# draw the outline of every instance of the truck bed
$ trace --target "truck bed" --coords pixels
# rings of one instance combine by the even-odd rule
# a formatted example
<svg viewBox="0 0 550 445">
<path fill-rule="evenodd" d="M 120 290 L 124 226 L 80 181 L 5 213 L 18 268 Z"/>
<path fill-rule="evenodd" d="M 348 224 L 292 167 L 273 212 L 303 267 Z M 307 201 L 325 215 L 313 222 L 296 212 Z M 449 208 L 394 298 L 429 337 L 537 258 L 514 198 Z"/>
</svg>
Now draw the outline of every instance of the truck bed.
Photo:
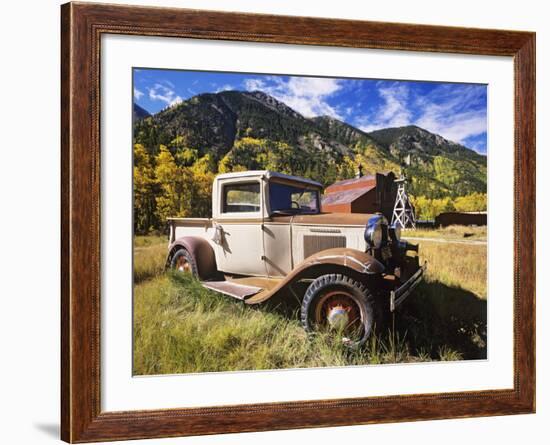
<svg viewBox="0 0 550 445">
<path fill-rule="evenodd" d="M 168 218 L 168 222 L 170 227 L 170 233 L 169 240 L 170 244 L 180 237 L 183 236 L 200 236 L 210 240 L 213 235 L 213 222 L 211 218 Z"/>
</svg>

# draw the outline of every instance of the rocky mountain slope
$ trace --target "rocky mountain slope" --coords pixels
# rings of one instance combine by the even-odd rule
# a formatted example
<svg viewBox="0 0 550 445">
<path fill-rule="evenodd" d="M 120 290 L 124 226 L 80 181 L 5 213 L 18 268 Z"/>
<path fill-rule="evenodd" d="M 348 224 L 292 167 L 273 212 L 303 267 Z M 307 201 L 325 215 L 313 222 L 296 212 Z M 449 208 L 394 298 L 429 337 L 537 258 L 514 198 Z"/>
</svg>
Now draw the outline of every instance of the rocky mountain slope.
<svg viewBox="0 0 550 445">
<path fill-rule="evenodd" d="M 151 155 L 155 155 L 162 143 L 174 152 L 181 149 L 182 145 L 197 152 L 199 156 L 209 155 L 216 163 L 224 160 L 229 167 L 239 159 L 239 167 L 260 168 L 287 165 L 291 173 L 314 177 L 325 184 L 353 173 L 353 164 L 361 163 L 366 171 L 383 170 L 404 171 L 411 180 L 414 193 L 432 197 L 455 196 L 486 191 L 486 158 L 467 148 L 416 126 L 384 129 L 368 133 L 331 117 L 306 118 L 285 104 L 260 91 L 248 92 L 227 91 L 199 95 L 153 115 L 135 120 L 134 142 L 142 144 Z M 247 156 L 242 156 L 243 145 L 247 145 Z M 285 163 L 280 160 L 283 156 L 289 157 Z M 253 156 L 256 143 L 258 156 Z"/>
</svg>

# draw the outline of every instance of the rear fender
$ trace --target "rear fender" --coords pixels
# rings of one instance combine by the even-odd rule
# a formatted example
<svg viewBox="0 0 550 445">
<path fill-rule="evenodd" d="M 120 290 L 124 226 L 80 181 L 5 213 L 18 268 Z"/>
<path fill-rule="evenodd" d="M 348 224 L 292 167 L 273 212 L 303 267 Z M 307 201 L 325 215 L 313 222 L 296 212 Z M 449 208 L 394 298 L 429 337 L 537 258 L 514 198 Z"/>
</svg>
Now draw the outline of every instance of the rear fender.
<svg viewBox="0 0 550 445">
<path fill-rule="evenodd" d="M 166 260 L 166 268 L 169 268 L 171 263 L 172 258 L 175 253 L 182 248 L 188 251 L 194 259 L 199 273 L 199 278 L 204 280 L 213 276 L 217 273 L 217 267 L 214 250 L 205 238 L 190 236 L 184 236 L 176 240 L 169 246 L 167 259 Z"/>
</svg>

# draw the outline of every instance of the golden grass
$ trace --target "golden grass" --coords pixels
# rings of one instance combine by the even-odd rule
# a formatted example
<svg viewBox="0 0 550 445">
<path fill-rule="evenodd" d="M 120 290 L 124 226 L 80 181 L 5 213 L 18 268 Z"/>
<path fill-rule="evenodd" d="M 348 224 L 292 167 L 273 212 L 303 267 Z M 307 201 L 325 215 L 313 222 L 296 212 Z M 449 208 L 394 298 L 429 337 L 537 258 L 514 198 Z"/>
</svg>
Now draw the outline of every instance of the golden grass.
<svg viewBox="0 0 550 445">
<path fill-rule="evenodd" d="M 328 335 L 308 336 L 301 326 L 296 312 L 291 317 L 279 308 L 254 308 L 203 288 L 200 283 L 187 275 L 173 273 L 136 285 L 134 295 L 134 375 L 220 371 L 294 368 L 358 365 L 369 363 L 388 363 L 418 361 L 419 357 L 411 356 L 405 343 L 399 340 L 393 343 L 385 338 L 373 336 L 368 345 L 360 350 L 352 351 L 343 346 L 342 342 Z M 422 360 L 432 360 L 426 355 Z"/>
<path fill-rule="evenodd" d="M 336 339 L 320 335 L 310 337 L 303 331 L 299 319 L 299 308 L 288 302 L 277 306 L 270 304 L 263 307 L 249 307 L 240 302 L 205 289 L 195 280 L 187 275 L 163 273 L 167 244 L 165 237 L 136 237 L 134 253 L 134 374 L 139 375 L 219 371 L 337 366 L 486 358 L 486 246 L 420 241 L 420 258 L 429 262 L 426 279 L 396 313 L 395 330 L 392 334 L 386 330 L 381 335 L 373 336 L 362 349 L 354 351 L 348 350 Z"/>
<path fill-rule="evenodd" d="M 166 259 L 168 242 L 166 237 L 152 236 L 136 236 L 134 239 L 134 269 L 133 273 L 134 279 L 134 283 L 138 283 L 145 280 L 161 275 L 163 273 Z"/>
<path fill-rule="evenodd" d="M 449 240 L 453 239 L 460 240 L 486 240 L 487 236 L 487 226 L 468 226 L 452 225 L 442 228 L 429 229 L 419 228 L 414 230 L 410 229 L 405 230 L 401 233 L 403 238 L 411 237 L 434 238 L 439 238 Z"/>
<path fill-rule="evenodd" d="M 430 241 L 419 241 L 419 254 L 421 261 L 428 261 L 428 267 L 426 277 L 426 281 L 431 282 L 439 282 L 451 287 L 461 288 L 472 292 L 481 299 L 486 299 L 487 295 L 487 249 L 486 245 L 478 245 L 441 243 Z"/>
<path fill-rule="evenodd" d="M 419 254 L 422 261 L 428 261 L 428 267 L 425 279 L 410 298 L 399 310 L 396 315 L 400 329 L 405 329 L 409 334 L 407 338 L 409 347 L 420 352 L 426 351 L 432 356 L 438 356 L 439 360 L 486 359 L 487 343 L 487 249 L 485 244 L 470 245 L 466 244 L 433 242 L 427 240 L 419 242 Z"/>
<path fill-rule="evenodd" d="M 152 246 L 157 245 L 163 245 L 167 248 L 168 242 L 168 236 L 150 235 L 139 235 L 134 237 L 134 248 L 140 248 Z"/>
</svg>

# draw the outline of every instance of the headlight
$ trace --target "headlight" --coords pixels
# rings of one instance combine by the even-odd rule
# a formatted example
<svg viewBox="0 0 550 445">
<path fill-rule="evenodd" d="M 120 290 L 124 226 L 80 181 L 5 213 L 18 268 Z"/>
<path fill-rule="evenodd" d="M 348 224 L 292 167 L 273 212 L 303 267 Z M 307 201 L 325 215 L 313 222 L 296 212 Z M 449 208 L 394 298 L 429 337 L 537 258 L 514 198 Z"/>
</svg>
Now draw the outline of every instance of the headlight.
<svg viewBox="0 0 550 445">
<path fill-rule="evenodd" d="M 376 249 L 380 248 L 382 244 L 384 237 L 382 224 L 385 219 L 381 216 L 377 215 L 370 218 L 367 224 L 365 231 L 365 240 L 369 247 Z"/>
<path fill-rule="evenodd" d="M 390 235 L 393 241 L 397 242 L 401 240 L 401 227 L 396 225 L 389 228 Z"/>
</svg>

